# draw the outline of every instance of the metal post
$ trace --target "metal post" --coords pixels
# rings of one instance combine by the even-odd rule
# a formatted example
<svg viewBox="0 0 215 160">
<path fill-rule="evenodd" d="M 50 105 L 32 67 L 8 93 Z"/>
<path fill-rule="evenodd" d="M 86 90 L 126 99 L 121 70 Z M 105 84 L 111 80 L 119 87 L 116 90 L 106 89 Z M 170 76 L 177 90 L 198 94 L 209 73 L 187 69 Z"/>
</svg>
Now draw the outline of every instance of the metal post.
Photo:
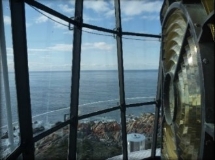
<svg viewBox="0 0 215 160">
<path fill-rule="evenodd" d="M 155 113 L 154 127 L 153 138 L 152 148 L 151 153 L 151 157 L 154 158 L 155 158 L 156 154 L 157 139 L 158 129 L 159 116 L 160 118 L 159 114 L 160 116 L 160 101 L 161 100 L 157 101 Z"/>
<path fill-rule="evenodd" d="M 19 124 L 20 130 L 20 134 L 21 142 L 20 146 L 22 149 L 23 160 L 34 160 L 34 144 L 33 140 L 32 121 L 31 109 L 30 96 L 29 77 L 28 66 L 28 59 L 26 34 L 25 7 L 24 1 L 22 0 L 16 1 L 18 0 L 10 0 L 11 18 L 12 31 L 14 59 L 15 76 L 16 82 L 16 87 L 18 107 Z"/>
<path fill-rule="evenodd" d="M 125 99 L 124 82 L 124 74 L 123 61 L 123 57 L 122 40 L 122 35 L 121 18 L 121 13 L 120 4 L 120 0 L 115 0 L 115 7 L 116 25 L 118 33 L 116 38 L 117 46 L 118 67 L 119 87 L 120 91 L 119 90 L 120 98 L 121 115 L 122 135 L 123 159 L 126 160 L 128 159 L 127 144 L 127 139 L 126 122 L 126 115 L 125 117 L 126 111 Z"/>
<path fill-rule="evenodd" d="M 71 160 L 75 160 L 76 158 L 77 137 L 78 112 L 79 98 L 79 87 L 80 71 L 81 51 L 82 30 L 82 26 L 83 18 L 82 19 L 83 13 L 83 0 L 76 0 L 75 5 L 75 20 L 78 22 L 79 26 L 74 26 L 73 43 L 73 51 L 72 70 L 72 79 L 71 94 L 70 113 L 70 121 L 71 119 L 70 126 L 69 144 L 69 148 L 68 159 Z"/>
<path fill-rule="evenodd" d="M 9 85 L 8 71 L 7 60 L 6 44 L 5 39 L 5 34 L 3 18 L 3 5 L 1 0 L 0 5 L 0 42 L 1 54 L 2 66 L 4 82 L 5 97 L 6 101 L 7 120 L 8 130 L 8 135 L 10 144 L 11 152 L 14 148 L 14 144 L 13 131 L 12 119 L 11 104 L 10 94 Z"/>
<path fill-rule="evenodd" d="M 156 154 L 157 139 L 158 127 L 158 126 L 160 115 L 161 102 L 162 96 L 161 98 L 162 90 L 162 79 L 163 75 L 162 64 L 162 52 L 160 52 L 159 65 L 158 77 L 157 88 L 156 99 L 156 103 L 155 108 L 156 106 L 155 112 L 154 129 L 153 136 L 153 140 L 151 150 L 151 157 L 154 158 L 155 158 Z M 162 48 L 161 49 L 162 51 Z"/>
</svg>

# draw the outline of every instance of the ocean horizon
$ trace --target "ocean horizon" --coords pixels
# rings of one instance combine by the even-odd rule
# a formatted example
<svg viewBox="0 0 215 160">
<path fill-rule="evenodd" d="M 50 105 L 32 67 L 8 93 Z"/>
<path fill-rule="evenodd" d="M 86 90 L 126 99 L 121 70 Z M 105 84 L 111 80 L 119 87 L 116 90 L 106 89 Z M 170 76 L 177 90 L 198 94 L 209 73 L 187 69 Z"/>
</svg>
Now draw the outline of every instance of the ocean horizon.
<svg viewBox="0 0 215 160">
<path fill-rule="evenodd" d="M 31 103 L 33 121 L 43 121 L 46 123 L 53 123 L 64 120 L 64 115 L 69 113 L 71 84 L 71 71 L 30 71 L 29 74 L 30 85 Z M 80 77 L 79 104 L 79 116 L 104 109 L 117 106 L 119 103 L 119 93 L 118 70 L 81 70 Z M 156 96 L 157 83 L 158 69 L 153 69 L 141 70 L 124 70 L 125 92 L 126 104 L 145 102 L 154 100 Z M 9 77 L 11 100 L 13 122 L 18 121 L 17 114 L 16 89 L 15 87 L 14 72 L 9 72 Z M 154 105 L 149 106 L 145 106 L 134 108 L 128 108 L 126 114 L 138 115 L 145 112 L 154 112 Z M 108 119 L 113 119 L 120 120 L 120 113 L 115 111 L 95 117 L 95 119 L 105 117 Z M 6 125 L 6 111 L 4 103 L 5 99 L 3 93 L 3 109 L 1 109 L 1 126 Z"/>
</svg>

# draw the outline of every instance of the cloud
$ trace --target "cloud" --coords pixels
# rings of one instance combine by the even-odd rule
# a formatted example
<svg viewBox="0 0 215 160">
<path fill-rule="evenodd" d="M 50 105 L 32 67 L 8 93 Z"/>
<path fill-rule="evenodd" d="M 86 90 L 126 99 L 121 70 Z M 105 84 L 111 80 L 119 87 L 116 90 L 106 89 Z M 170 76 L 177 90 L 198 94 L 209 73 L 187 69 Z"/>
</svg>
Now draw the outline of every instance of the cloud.
<svg viewBox="0 0 215 160">
<path fill-rule="evenodd" d="M 39 24 L 37 23 L 43 23 L 48 21 L 48 17 L 44 16 L 45 15 L 40 15 L 40 16 L 36 18 L 35 23 Z"/>
<path fill-rule="evenodd" d="M 59 7 L 62 11 L 66 13 L 70 13 L 74 14 L 74 8 L 73 8 L 66 4 L 60 4 Z"/>
<path fill-rule="evenodd" d="M 159 20 L 159 16 L 155 15 L 146 15 L 148 16 L 145 15 L 141 17 L 142 19 L 151 20 L 151 21 L 154 20 Z"/>
<path fill-rule="evenodd" d="M 45 59 L 46 60 L 51 58 L 51 57 L 50 53 L 49 55 L 45 55 L 40 57 L 41 59 Z"/>
<path fill-rule="evenodd" d="M 28 48 L 28 54 L 31 54 L 39 52 L 44 52 L 51 51 L 49 49 L 45 48 Z M 6 48 L 7 52 L 7 55 L 12 55 L 13 53 L 13 48 L 12 47 L 8 47 Z"/>
<path fill-rule="evenodd" d="M 122 13 L 128 16 L 132 16 L 139 15 L 145 12 L 145 13 L 149 13 L 160 12 L 161 7 L 162 5 L 162 1 L 120 1 L 122 2 L 121 5 L 121 9 Z"/>
<path fill-rule="evenodd" d="M 26 21 L 26 27 L 28 27 L 32 26 L 32 23 L 27 23 Z"/>
<path fill-rule="evenodd" d="M 29 48 L 28 50 L 29 54 L 31 52 L 47 52 L 49 50 L 45 48 Z"/>
<path fill-rule="evenodd" d="M 56 44 L 48 47 L 42 48 L 28 48 L 28 53 L 47 52 L 51 52 L 55 51 L 62 52 L 72 52 L 73 46 L 72 44 L 60 43 L 58 44 Z M 97 42 L 93 43 L 83 43 L 82 48 L 83 50 L 92 49 L 107 50 L 107 51 L 112 50 L 114 46 L 112 44 L 108 44 L 104 42 Z M 13 52 L 13 48 L 9 47 L 7 49 L 8 54 L 12 54 Z"/>
<path fill-rule="evenodd" d="M 72 53 L 72 48 L 73 48 L 72 44 L 55 44 L 54 46 L 48 47 L 49 50 L 56 51 L 71 51 Z"/>
<path fill-rule="evenodd" d="M 115 11 L 116 10 L 112 9 L 110 10 L 105 13 L 106 17 L 110 17 L 115 16 Z"/>
<path fill-rule="evenodd" d="M 122 20 L 123 22 L 127 22 L 133 19 L 132 17 L 123 17 Z"/>
<path fill-rule="evenodd" d="M 28 67 L 29 65 L 29 70 L 32 71 L 62 71 L 69 70 L 67 71 L 71 70 L 71 64 L 58 64 L 54 63 L 54 64 L 50 61 L 51 62 L 47 63 L 47 59 L 44 59 L 43 62 L 29 62 Z"/>
<path fill-rule="evenodd" d="M 94 43 L 85 43 L 82 45 L 82 49 L 84 50 L 91 49 L 96 49 L 109 51 L 113 49 L 113 45 L 112 44 L 108 44 L 104 42 L 96 42 Z"/>
<path fill-rule="evenodd" d="M 4 24 L 9 25 L 11 25 L 11 17 L 6 15 L 3 16 L 4 22 Z M 30 27 L 32 24 L 31 23 L 27 23 L 26 21 L 26 27 Z"/>
<path fill-rule="evenodd" d="M 75 4 L 75 0 L 69 0 L 69 3 L 74 6 Z"/>
<path fill-rule="evenodd" d="M 53 24 L 54 22 L 54 26 L 55 28 L 68 29 L 68 27 L 65 27 L 68 26 L 68 22 L 65 21 L 54 16 L 47 13 L 43 11 L 39 11 L 41 12 L 45 15 L 41 15 L 36 18 L 35 21 L 36 24 L 39 24 L 47 22 L 49 19 Z M 60 22 L 62 24 L 59 24 Z M 57 23 L 58 21 L 59 23 Z M 65 24 L 66 26 L 64 26 Z"/>
<path fill-rule="evenodd" d="M 96 12 L 106 12 L 110 10 L 109 5 L 106 1 L 102 0 L 98 0 L 100 1 L 86 1 L 84 2 L 84 6 L 85 8 L 94 10 Z"/>
<path fill-rule="evenodd" d="M 85 23 L 91 21 L 99 21 L 103 19 L 100 18 L 90 17 L 89 15 L 85 14 L 83 14 L 83 20 Z"/>
<path fill-rule="evenodd" d="M 94 12 L 98 13 L 102 13 L 105 17 L 102 18 L 109 18 L 114 16 L 115 15 L 115 11 L 113 3 L 112 3 L 113 1 L 100 0 L 98 1 L 85 1 L 84 4 L 84 8 L 93 10 Z M 100 18 L 89 17 L 89 15 L 84 15 L 86 21 L 94 20 L 92 21 L 104 20 Z"/>
<path fill-rule="evenodd" d="M 62 33 L 68 35 L 66 34 L 71 35 L 73 34 L 73 31 L 65 31 Z"/>
<path fill-rule="evenodd" d="M 116 70 L 118 65 L 115 63 L 116 64 L 110 63 L 104 63 L 106 64 L 102 63 L 82 63 L 81 61 L 81 70 Z"/>
<path fill-rule="evenodd" d="M 72 52 L 72 44 L 55 44 L 55 45 L 43 48 L 28 48 L 28 54 L 32 54 L 40 52 L 44 53 L 42 52 L 51 52 L 56 51 L 61 52 L 65 52 L 69 51 Z M 7 51 L 8 56 L 9 54 L 13 54 L 13 48 L 9 47 L 8 46 Z"/>
<path fill-rule="evenodd" d="M 11 24 L 11 18 L 9 16 L 5 15 L 3 16 L 4 22 L 4 24 L 9 25 Z"/>
<path fill-rule="evenodd" d="M 112 50 L 113 46 L 113 45 L 108 44 L 104 42 L 96 42 L 98 43 L 94 43 L 93 46 L 96 48 L 103 50 Z"/>
</svg>

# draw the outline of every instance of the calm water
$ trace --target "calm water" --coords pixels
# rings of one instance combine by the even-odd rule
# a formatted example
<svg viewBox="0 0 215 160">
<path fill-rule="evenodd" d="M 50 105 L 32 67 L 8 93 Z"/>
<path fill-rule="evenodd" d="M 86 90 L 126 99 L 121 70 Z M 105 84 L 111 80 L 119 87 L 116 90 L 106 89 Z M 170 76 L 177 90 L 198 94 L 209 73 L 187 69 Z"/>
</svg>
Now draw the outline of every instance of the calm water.
<svg viewBox="0 0 215 160">
<path fill-rule="evenodd" d="M 66 71 L 62 72 L 55 71 L 57 72 L 30 72 L 30 81 L 31 103 L 32 109 L 33 121 L 40 120 L 53 123 L 57 121 L 63 121 L 64 114 L 69 113 L 70 100 L 71 80 L 71 73 Z M 95 111 L 107 108 L 116 106 L 119 101 L 119 92 L 118 71 L 81 71 L 80 86 L 79 105 L 80 103 L 79 115 L 81 115 Z M 134 103 L 148 101 L 153 100 L 156 94 L 157 81 L 157 77 L 158 73 L 157 70 L 134 70 L 130 71 L 125 71 L 124 75 L 125 77 L 125 91 L 126 103 Z M 16 95 L 14 77 L 14 73 L 9 73 L 11 98 L 13 117 L 13 122 L 17 121 L 17 112 L 16 108 L 17 104 L 16 99 Z M 154 112 L 154 106 L 146 106 L 144 107 L 133 108 L 127 110 L 127 114 L 135 114 L 137 115 L 143 112 Z M 3 108 L 1 108 L 1 126 L 4 126 L 6 123 L 6 112 L 4 104 L 5 100 L 3 94 L 2 96 Z M 112 112 L 107 114 L 101 115 L 100 118 L 110 118 L 119 119 L 119 112 Z"/>
</svg>

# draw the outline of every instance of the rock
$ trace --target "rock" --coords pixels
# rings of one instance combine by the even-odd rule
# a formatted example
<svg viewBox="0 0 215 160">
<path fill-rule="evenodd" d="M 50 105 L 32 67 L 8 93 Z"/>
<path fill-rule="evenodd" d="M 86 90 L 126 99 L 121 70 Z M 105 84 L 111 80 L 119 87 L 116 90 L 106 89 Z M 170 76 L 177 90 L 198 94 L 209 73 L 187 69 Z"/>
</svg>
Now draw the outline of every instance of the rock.
<svg viewBox="0 0 215 160">
<path fill-rule="evenodd" d="M 96 121 L 98 122 L 91 121 L 86 122 L 78 123 L 78 128 L 77 151 L 78 159 L 85 159 L 89 158 L 94 159 L 106 159 L 122 153 L 121 149 L 121 125 L 116 121 Z M 54 156 L 59 156 L 59 159 L 67 158 L 66 157 L 68 147 L 68 143 L 69 127 L 67 126 L 62 129 L 53 133 L 36 143 L 35 148 L 35 152 L 38 158 L 45 157 L 48 159 L 53 159 Z M 138 133 L 143 134 L 147 137 L 152 137 L 155 116 L 151 113 L 145 113 L 140 116 L 136 117 L 132 115 L 128 115 L 126 124 L 127 128 L 127 133 Z M 159 124 L 159 128 L 162 119 L 159 119 Z M 38 126 L 39 122 L 34 122 Z M 151 142 L 149 144 L 145 144 L 150 146 Z M 59 122 L 55 123 L 56 124 Z"/>
<path fill-rule="evenodd" d="M 1 138 L 2 139 L 7 139 L 8 137 L 8 132 L 5 132 Z"/>
<path fill-rule="evenodd" d="M 40 127 L 33 128 L 33 134 L 44 131 L 45 129 L 45 127 L 44 126 L 40 126 Z"/>
<path fill-rule="evenodd" d="M 121 128 L 119 124 L 115 121 L 111 122 L 105 124 L 106 128 L 106 132 L 108 132 L 119 131 Z"/>
<path fill-rule="evenodd" d="M 92 134 L 88 136 L 84 139 L 87 139 L 93 141 L 99 141 L 99 139 L 96 135 Z"/>
<path fill-rule="evenodd" d="M 121 132 L 117 132 L 113 133 L 114 140 L 118 142 L 119 140 L 120 142 L 120 136 L 121 138 L 120 133 Z"/>
<path fill-rule="evenodd" d="M 105 129 L 105 125 L 103 123 L 99 123 L 93 130 L 94 133 L 96 134 L 100 134 L 104 133 Z"/>
<path fill-rule="evenodd" d="M 92 131 L 91 132 L 91 127 L 90 123 L 82 123 L 78 124 L 78 131 L 83 132 L 85 132 L 88 136 Z"/>
</svg>

